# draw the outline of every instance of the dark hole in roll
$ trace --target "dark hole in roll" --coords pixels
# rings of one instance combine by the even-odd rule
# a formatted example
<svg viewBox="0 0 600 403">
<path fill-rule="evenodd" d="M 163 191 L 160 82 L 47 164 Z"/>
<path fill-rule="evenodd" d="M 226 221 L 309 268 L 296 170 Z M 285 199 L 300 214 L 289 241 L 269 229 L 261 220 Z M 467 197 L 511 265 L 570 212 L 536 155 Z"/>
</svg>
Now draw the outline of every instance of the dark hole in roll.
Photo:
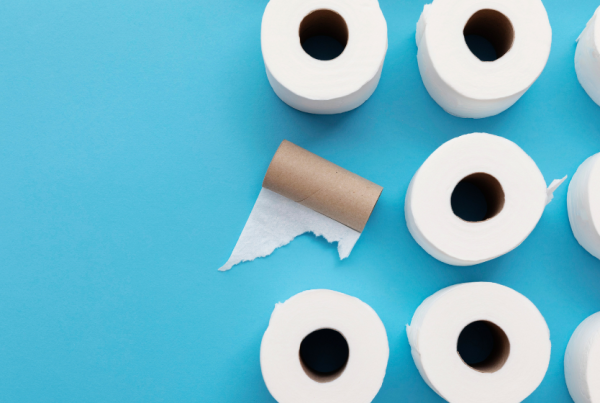
<svg viewBox="0 0 600 403">
<path fill-rule="evenodd" d="M 300 42 L 305 52 L 315 59 L 322 60 L 332 60 L 342 54 L 347 44 L 349 35 L 347 25 L 343 18 L 337 13 L 331 10 L 321 9 L 312 12 L 305 17 L 300 24 L 299 31 Z"/>
<path fill-rule="evenodd" d="M 329 382 L 339 377 L 344 370 L 349 357 L 349 349 L 347 341 L 340 332 L 332 329 L 321 329 L 313 332 L 306 336 L 301 343 L 299 351 L 300 360 L 303 368 L 307 375 L 317 382 Z"/>
<path fill-rule="evenodd" d="M 474 222 L 484 221 L 492 218 L 498 214 L 503 209 L 505 201 L 505 195 L 501 185 L 497 179 L 490 175 L 485 173 L 474 173 L 462 179 L 455 188 L 451 196 L 451 206 L 454 214 L 465 221 Z"/>
<path fill-rule="evenodd" d="M 487 373 L 492 373 L 501 369 L 506 362 L 510 353 L 510 343 L 505 333 L 500 327 L 489 321 L 477 321 L 469 324 L 460 333 L 457 343 L 457 351 L 462 360 L 470 367 L 480 372 Z"/>
<path fill-rule="evenodd" d="M 495 10 L 487 9 L 483 9 L 473 14 L 466 24 L 463 32 L 466 42 L 473 54 L 483 61 L 493 61 L 499 59 L 507 53 L 511 48 L 513 44 L 515 35 L 513 26 L 509 19 L 503 14 Z M 494 51 L 492 52 L 490 48 L 490 44 Z"/>
</svg>

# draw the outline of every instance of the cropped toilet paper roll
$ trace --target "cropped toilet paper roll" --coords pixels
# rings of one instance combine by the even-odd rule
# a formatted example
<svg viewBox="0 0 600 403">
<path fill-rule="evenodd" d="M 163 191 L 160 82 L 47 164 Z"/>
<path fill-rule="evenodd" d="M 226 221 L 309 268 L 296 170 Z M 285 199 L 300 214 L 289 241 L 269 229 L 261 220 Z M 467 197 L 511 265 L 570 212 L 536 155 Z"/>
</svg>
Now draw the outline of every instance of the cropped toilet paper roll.
<svg viewBox="0 0 600 403">
<path fill-rule="evenodd" d="M 263 182 L 263 187 L 246 224 L 229 260 L 218 270 L 225 271 L 239 263 L 270 255 L 277 248 L 285 245 L 301 234 L 311 232 L 318 236 L 322 236 L 330 242 L 337 242 L 340 259 L 348 257 L 365 226 L 378 200 L 383 188 L 324 159 L 284 139 L 271 162 Z"/>
<path fill-rule="evenodd" d="M 405 213 L 408 229 L 418 244 L 433 257 L 447 264 L 459 266 L 473 265 L 493 259 L 509 252 L 521 244 L 532 231 L 541 217 L 545 207 L 552 199 L 554 190 L 567 178 L 556 180 L 547 188 L 543 176 L 532 159 L 516 144 L 504 138 L 484 133 L 474 133 L 455 138 L 443 144 L 424 162 L 412 179 L 407 192 L 405 204 Z M 452 194 L 457 184 L 467 181 L 479 188 L 487 203 L 487 212 L 483 221 L 472 222 L 464 220 L 455 215 L 451 203 Z"/>
<path fill-rule="evenodd" d="M 567 204 L 569 219 L 573 233 L 578 242 L 582 246 L 592 255 L 600 259 L 600 154 L 595 154 L 584 161 L 577 170 L 570 183 L 568 189 Z"/>
<path fill-rule="evenodd" d="M 434 0 L 431 4 L 426 5 L 417 25 L 416 38 L 418 49 L 418 63 L 423 82 L 431 97 L 447 112 L 458 117 L 469 118 L 483 118 L 499 114 L 514 104 L 535 81 L 544 69 L 550 52 L 552 35 L 547 14 L 541 0 Z M 477 35 L 488 40 L 494 48 L 498 59 L 494 61 L 483 61 L 473 54 L 467 45 L 465 36 Z"/>
<path fill-rule="evenodd" d="M 262 340 L 260 356 L 261 368 L 264 380 L 272 396 L 280 403 L 364 403 L 371 402 L 380 389 L 385 375 L 389 353 L 387 334 L 383 324 L 374 310 L 368 305 L 354 297 L 328 290 L 311 290 L 297 294 L 285 302 L 277 304 Z M 301 348 L 302 341 L 314 332 L 323 329 L 329 329 L 340 334 L 347 343 L 347 362 L 336 371 L 328 373 L 318 373 L 305 362 Z M 316 344 L 314 348 L 324 350 L 325 346 Z"/>
<path fill-rule="evenodd" d="M 332 114 L 346 112 L 359 106 L 367 100 L 375 90 L 379 81 L 387 48 L 387 25 L 377 0 L 270 0 L 263 15 L 261 34 L 262 51 L 268 79 L 276 94 L 288 105 L 303 112 L 319 114 Z M 322 35 L 333 37 L 345 47 L 339 56 L 331 60 L 317 60 L 304 51 L 302 44 L 307 39 Z"/>
<path fill-rule="evenodd" d="M 418 307 L 407 330 L 412 356 L 423 379 L 435 392 L 447 401 L 453 403 L 512 403 L 521 402 L 537 388 L 543 379 L 549 364 L 551 347 L 549 330 L 543 317 L 533 303 L 516 291 L 498 284 L 481 282 L 455 285 L 441 290 L 429 297 Z M 486 328 L 493 340 L 493 346 L 487 358 L 476 364 L 466 364 L 458 351 L 458 340 L 464 328 L 476 322 Z"/>
<path fill-rule="evenodd" d="M 596 104 L 600 105 L 600 21 L 598 17 L 600 9 L 599 7 L 578 39 L 578 43 L 575 55 L 575 67 L 578 79 L 583 88 L 593 100 Z"/>
<path fill-rule="evenodd" d="M 600 312 L 590 316 L 579 325 L 572 336 L 568 344 L 564 360 L 564 367 L 567 386 L 571 396 L 575 403 L 600 403 Z"/>
</svg>

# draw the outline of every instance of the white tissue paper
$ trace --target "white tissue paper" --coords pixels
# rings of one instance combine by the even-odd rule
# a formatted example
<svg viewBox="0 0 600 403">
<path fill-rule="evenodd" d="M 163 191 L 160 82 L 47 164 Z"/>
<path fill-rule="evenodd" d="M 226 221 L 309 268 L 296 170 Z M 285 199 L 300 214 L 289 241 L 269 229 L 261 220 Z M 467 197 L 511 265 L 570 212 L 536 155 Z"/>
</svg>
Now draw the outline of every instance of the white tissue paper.
<svg viewBox="0 0 600 403">
<path fill-rule="evenodd" d="M 564 362 L 565 378 L 570 395 L 575 403 L 600 403 L 600 312 L 590 316 L 579 325 L 573 334 L 568 344 L 565 355 Z"/>
<path fill-rule="evenodd" d="M 423 82 L 431 97 L 447 112 L 458 117 L 469 118 L 483 118 L 499 114 L 514 104 L 528 89 L 543 71 L 550 53 L 552 34 L 546 10 L 540 0 L 435 0 L 426 6 L 417 24 L 416 38 L 418 49 L 418 63 Z M 504 54 L 495 61 L 482 61 L 470 51 L 465 39 L 465 29 L 472 16 L 482 10 L 489 10 L 475 16 L 469 27 L 474 33 L 498 44 Z"/>
<path fill-rule="evenodd" d="M 450 403 L 512 403 L 521 402 L 537 388 L 543 379 L 549 364 L 551 348 L 549 329 L 543 317 L 533 303 L 516 291 L 498 284 L 481 282 L 455 285 L 441 290 L 429 297 L 418 307 L 407 330 L 412 356 L 423 379 L 436 393 Z M 457 351 L 458 338 L 464 328 L 470 323 L 484 321 L 494 329 L 494 347 L 488 359 L 481 363 L 471 366 L 465 363 Z"/>
<path fill-rule="evenodd" d="M 599 15 L 600 8 L 598 8 L 577 41 L 578 43 L 575 55 L 575 67 L 578 79 L 583 88 L 596 104 L 600 105 L 600 21 L 597 16 Z"/>
<path fill-rule="evenodd" d="M 569 185 L 567 199 L 567 206 L 569 219 L 573 233 L 579 244 L 595 257 L 600 259 L 600 154 L 595 154 L 584 161 L 580 166 L 573 177 Z"/>
<path fill-rule="evenodd" d="M 354 297 L 328 290 L 311 290 L 297 294 L 285 302 L 276 305 L 261 344 L 260 359 L 263 378 L 272 396 L 280 403 L 366 403 L 371 402 L 380 389 L 385 376 L 389 352 L 387 335 L 383 324 L 375 311 L 368 305 Z M 320 377 L 310 373 L 303 365 L 299 356 L 299 350 L 303 339 L 311 333 L 321 329 L 332 329 L 342 334 L 348 344 L 349 352 L 348 361 L 341 371 L 327 377 Z"/>
<path fill-rule="evenodd" d="M 379 81 L 387 48 L 387 25 L 377 0 L 270 0 L 263 15 L 261 34 L 262 51 L 268 79 L 276 94 L 288 105 L 303 112 L 319 114 L 332 114 L 346 112 L 359 106 L 367 100 L 375 90 Z M 317 10 L 330 10 L 342 17 L 346 25 L 347 44 L 342 53 L 333 60 L 317 60 L 305 52 L 300 43 L 300 25 L 304 18 Z M 320 30 L 331 31 L 332 23 L 321 20 L 312 27 L 314 33 L 319 34 Z M 336 29 L 344 31 L 343 26 Z"/>
<path fill-rule="evenodd" d="M 219 270 L 224 272 L 239 263 L 270 255 L 274 250 L 289 243 L 296 237 L 304 233 L 311 232 L 318 236 L 323 236 L 329 243 L 338 242 L 338 252 L 341 260 L 347 258 L 361 234 L 361 233 L 315 211 L 263 187 L 257 200 L 229 259 Z"/>
<path fill-rule="evenodd" d="M 566 178 L 555 180 L 547 189 L 543 176 L 533 160 L 516 144 L 501 137 L 484 133 L 474 133 L 455 138 L 445 143 L 429 156 L 413 177 L 407 192 L 405 204 L 405 215 L 408 228 L 415 241 L 430 255 L 447 264 L 458 266 L 474 265 L 493 259 L 509 252 L 522 243 L 535 227 L 548 203 L 552 200 L 553 192 Z M 465 221 L 454 214 L 451 204 L 451 197 L 454 189 L 460 181 L 473 174 L 486 174 L 486 178 L 493 177 L 502 194 L 494 194 L 492 185 L 492 200 L 496 205 L 495 214 L 483 221 L 473 222 Z M 488 201 L 488 211 L 495 207 Z M 483 187 L 491 185 L 483 182 Z"/>
</svg>

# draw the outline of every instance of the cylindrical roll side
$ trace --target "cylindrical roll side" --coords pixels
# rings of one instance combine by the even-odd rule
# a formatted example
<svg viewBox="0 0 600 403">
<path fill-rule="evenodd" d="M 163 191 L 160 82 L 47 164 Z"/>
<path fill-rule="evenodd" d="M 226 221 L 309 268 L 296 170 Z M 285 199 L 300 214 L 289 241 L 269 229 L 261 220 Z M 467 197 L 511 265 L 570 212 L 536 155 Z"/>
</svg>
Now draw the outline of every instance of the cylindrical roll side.
<svg viewBox="0 0 600 403">
<path fill-rule="evenodd" d="M 600 387 L 594 388 L 595 378 L 590 382 L 590 375 L 594 375 L 589 373 L 591 356 L 591 351 L 600 341 L 600 312 L 590 316 L 579 325 L 569 340 L 564 359 L 565 380 L 570 394 L 575 403 L 592 403 L 596 402 L 600 391 Z"/>
<path fill-rule="evenodd" d="M 567 199 L 567 207 L 569 219 L 573 233 L 579 244 L 591 254 L 600 260 L 600 235 L 594 222 L 590 200 L 590 183 L 592 172 L 600 157 L 600 154 L 596 154 L 590 157 L 580 165 L 569 185 Z"/>
<path fill-rule="evenodd" d="M 579 38 L 575 56 L 575 68 L 579 82 L 587 93 L 596 104 L 600 105 L 600 50 L 597 42 L 598 32 L 598 14 L 600 7 L 589 22 Z"/>
</svg>

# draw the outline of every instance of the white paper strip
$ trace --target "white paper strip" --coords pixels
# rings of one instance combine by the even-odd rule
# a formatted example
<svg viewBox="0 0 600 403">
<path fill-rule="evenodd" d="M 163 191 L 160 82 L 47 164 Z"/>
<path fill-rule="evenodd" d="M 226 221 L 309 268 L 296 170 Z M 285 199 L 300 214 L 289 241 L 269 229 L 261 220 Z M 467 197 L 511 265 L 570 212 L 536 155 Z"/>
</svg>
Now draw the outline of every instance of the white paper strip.
<svg viewBox="0 0 600 403">
<path fill-rule="evenodd" d="M 311 232 L 318 236 L 323 236 L 329 243 L 338 242 L 338 252 L 341 259 L 347 258 L 360 236 L 360 233 L 342 224 L 263 187 L 230 258 L 219 270 L 224 272 L 239 263 L 270 255 L 274 250 L 289 243 L 296 237 L 304 233 Z"/>
</svg>

